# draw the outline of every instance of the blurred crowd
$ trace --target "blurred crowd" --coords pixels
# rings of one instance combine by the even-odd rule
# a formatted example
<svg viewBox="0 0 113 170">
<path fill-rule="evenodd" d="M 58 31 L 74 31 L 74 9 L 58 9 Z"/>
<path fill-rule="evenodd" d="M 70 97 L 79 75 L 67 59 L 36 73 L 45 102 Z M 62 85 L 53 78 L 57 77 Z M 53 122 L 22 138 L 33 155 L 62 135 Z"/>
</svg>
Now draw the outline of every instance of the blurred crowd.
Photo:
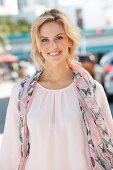
<svg viewBox="0 0 113 170">
<path fill-rule="evenodd" d="M 0 63 L 0 81 L 1 83 L 5 81 L 10 80 L 14 81 L 18 79 L 22 79 L 33 74 L 33 72 L 34 74 L 36 69 L 34 65 L 34 64 L 28 61 L 20 61 L 16 62 L 12 62 L 4 63 Z"/>
</svg>

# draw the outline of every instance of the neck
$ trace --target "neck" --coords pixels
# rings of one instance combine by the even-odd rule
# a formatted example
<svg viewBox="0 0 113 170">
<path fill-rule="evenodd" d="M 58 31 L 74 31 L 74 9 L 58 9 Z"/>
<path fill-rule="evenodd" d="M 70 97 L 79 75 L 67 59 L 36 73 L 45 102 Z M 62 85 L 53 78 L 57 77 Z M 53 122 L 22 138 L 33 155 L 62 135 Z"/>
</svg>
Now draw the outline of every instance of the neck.
<svg viewBox="0 0 113 170">
<path fill-rule="evenodd" d="M 56 82 L 61 81 L 65 81 L 72 80 L 73 78 L 73 73 L 71 69 L 69 67 L 67 63 L 68 62 L 63 62 L 65 63 L 60 63 L 57 65 L 51 65 L 51 66 L 47 64 L 46 63 L 46 67 L 43 72 L 42 79 L 46 81 Z"/>
</svg>

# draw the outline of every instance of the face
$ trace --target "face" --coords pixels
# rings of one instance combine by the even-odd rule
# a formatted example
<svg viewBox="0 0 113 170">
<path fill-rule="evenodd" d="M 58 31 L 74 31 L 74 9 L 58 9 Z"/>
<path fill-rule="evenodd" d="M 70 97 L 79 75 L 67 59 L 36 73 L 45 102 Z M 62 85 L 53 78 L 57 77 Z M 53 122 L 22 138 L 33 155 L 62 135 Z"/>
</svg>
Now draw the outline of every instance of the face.
<svg viewBox="0 0 113 170">
<path fill-rule="evenodd" d="M 47 62 L 52 63 L 54 64 L 59 63 L 63 61 L 66 61 L 66 57 L 68 56 L 69 47 L 73 46 L 72 45 L 72 44 L 68 37 L 65 33 L 63 26 L 59 23 L 55 22 L 50 22 L 43 24 L 40 28 L 39 34 L 40 38 L 40 51 L 45 60 L 45 64 Z"/>
</svg>

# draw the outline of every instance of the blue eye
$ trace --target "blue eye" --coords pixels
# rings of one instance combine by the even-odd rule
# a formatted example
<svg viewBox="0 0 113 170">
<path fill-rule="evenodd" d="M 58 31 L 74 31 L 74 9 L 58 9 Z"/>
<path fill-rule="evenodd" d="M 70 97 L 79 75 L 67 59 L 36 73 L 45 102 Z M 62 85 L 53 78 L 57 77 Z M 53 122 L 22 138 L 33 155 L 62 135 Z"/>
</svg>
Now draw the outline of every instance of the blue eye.
<svg viewBox="0 0 113 170">
<path fill-rule="evenodd" d="M 41 39 L 41 42 L 47 42 L 49 40 L 47 39 Z"/>
<path fill-rule="evenodd" d="M 60 40 L 64 38 L 62 36 L 58 36 L 57 39 Z"/>
</svg>

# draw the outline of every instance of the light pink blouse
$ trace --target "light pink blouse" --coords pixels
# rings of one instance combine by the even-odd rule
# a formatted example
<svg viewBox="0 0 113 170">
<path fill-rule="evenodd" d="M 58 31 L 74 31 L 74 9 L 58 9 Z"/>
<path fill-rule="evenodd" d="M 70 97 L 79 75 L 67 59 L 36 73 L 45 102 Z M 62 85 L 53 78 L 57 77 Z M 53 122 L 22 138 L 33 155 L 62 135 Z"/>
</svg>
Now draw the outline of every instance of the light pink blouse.
<svg viewBox="0 0 113 170">
<path fill-rule="evenodd" d="M 78 104 L 78 100 L 75 91 L 74 87 L 74 83 L 70 84 L 69 86 L 62 89 L 55 90 L 51 90 L 44 87 L 37 83 L 35 89 L 35 94 L 27 118 L 30 135 L 30 153 L 29 157 L 27 161 L 25 170 L 91 170 L 91 166 L 88 148 L 86 132 L 81 112 Z M 19 128 L 19 114 L 17 108 L 17 94 L 19 90 L 19 85 L 17 85 L 13 88 L 12 92 L 8 107 L 5 126 L 3 140 L 0 153 L 0 170 L 17 170 L 18 165 L 20 156 Z M 98 104 L 99 104 L 111 130 L 113 133 L 113 123 L 112 118 L 107 100 L 102 86 L 96 81 L 97 88 L 95 93 Z"/>
</svg>

